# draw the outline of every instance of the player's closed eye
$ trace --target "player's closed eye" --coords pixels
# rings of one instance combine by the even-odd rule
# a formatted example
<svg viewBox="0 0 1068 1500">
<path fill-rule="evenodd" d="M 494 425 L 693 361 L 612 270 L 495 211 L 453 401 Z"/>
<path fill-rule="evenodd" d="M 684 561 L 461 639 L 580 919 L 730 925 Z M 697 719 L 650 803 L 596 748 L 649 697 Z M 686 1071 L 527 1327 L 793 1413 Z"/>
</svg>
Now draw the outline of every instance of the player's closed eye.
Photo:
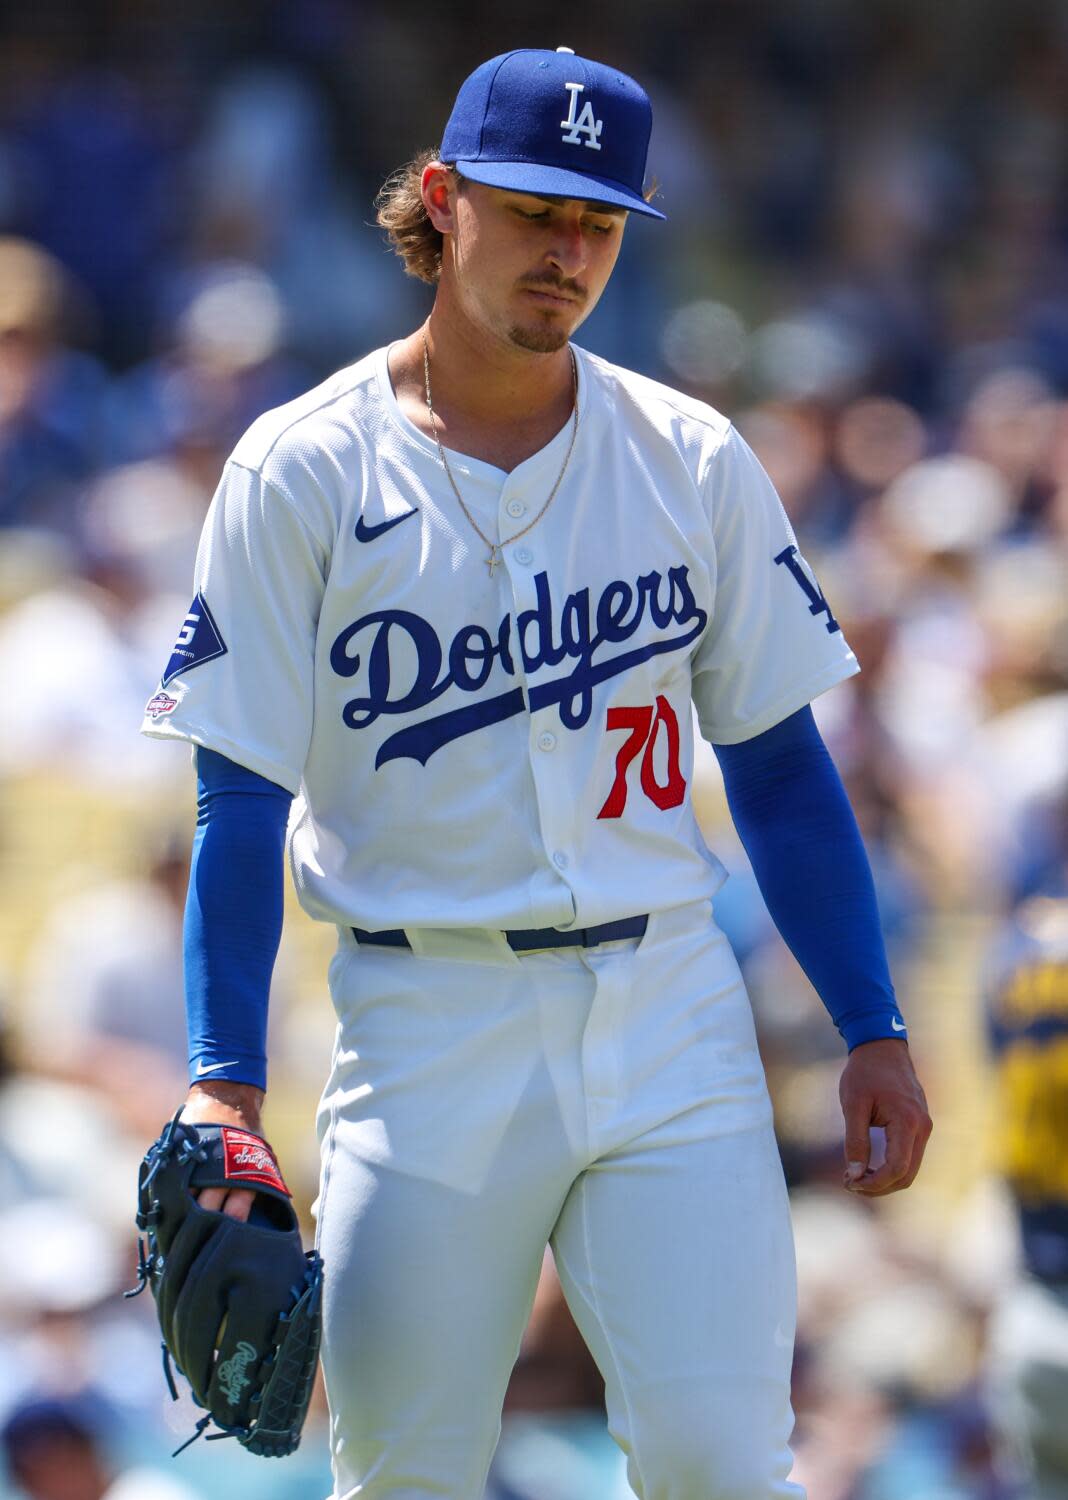
<svg viewBox="0 0 1068 1500">
<path fill-rule="evenodd" d="M 550 210 L 529 211 L 516 206 L 512 209 L 518 216 L 529 222 L 548 223 L 550 216 Z M 591 222 L 586 226 L 590 232 L 600 235 L 609 235 L 614 228 L 615 220 L 601 223 Z"/>
</svg>

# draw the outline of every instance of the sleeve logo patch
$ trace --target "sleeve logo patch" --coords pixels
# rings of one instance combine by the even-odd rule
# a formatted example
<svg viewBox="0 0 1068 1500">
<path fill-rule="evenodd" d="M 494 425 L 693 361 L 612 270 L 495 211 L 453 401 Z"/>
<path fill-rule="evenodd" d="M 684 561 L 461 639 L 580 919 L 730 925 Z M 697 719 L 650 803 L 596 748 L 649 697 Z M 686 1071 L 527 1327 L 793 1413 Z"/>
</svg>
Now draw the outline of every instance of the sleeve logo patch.
<svg viewBox="0 0 1068 1500">
<path fill-rule="evenodd" d="M 789 545 L 773 558 L 775 565 L 784 565 L 797 583 L 808 600 L 810 614 L 815 616 L 826 614 L 826 629 L 829 634 L 840 631 L 841 627 L 833 615 L 831 607 L 807 565 L 800 556 L 795 545 Z"/>
<path fill-rule="evenodd" d="M 172 713 L 177 707 L 180 700 L 161 691 L 155 694 L 146 705 L 145 714 L 157 722 L 163 717 Z"/>
<path fill-rule="evenodd" d="M 192 602 L 161 681 L 161 688 L 165 688 L 172 680 L 190 670 L 227 654 L 227 647 L 202 594 L 198 593 Z"/>
<path fill-rule="evenodd" d="M 224 1152 L 224 1174 L 227 1180 L 264 1184 L 288 1196 L 289 1191 L 285 1184 L 273 1153 L 265 1141 L 253 1134 L 231 1127 L 223 1126 L 222 1133 Z"/>
</svg>

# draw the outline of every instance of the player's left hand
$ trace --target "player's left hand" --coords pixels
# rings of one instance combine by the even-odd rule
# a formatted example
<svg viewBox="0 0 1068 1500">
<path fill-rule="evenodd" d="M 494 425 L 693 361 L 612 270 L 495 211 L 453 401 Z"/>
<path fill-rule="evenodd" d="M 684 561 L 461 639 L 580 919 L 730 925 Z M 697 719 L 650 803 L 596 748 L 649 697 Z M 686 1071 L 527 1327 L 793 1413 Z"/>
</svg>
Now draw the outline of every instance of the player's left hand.
<svg viewBox="0 0 1068 1500">
<path fill-rule="evenodd" d="M 842 1184 L 850 1191 L 868 1196 L 883 1195 L 909 1187 L 918 1173 L 932 1126 L 925 1095 L 914 1070 L 907 1042 L 888 1038 L 863 1043 L 852 1050 L 842 1074 L 839 1091 L 845 1122 L 845 1172 Z M 872 1125 L 885 1129 L 886 1160 L 875 1169 L 870 1166 Z"/>
</svg>

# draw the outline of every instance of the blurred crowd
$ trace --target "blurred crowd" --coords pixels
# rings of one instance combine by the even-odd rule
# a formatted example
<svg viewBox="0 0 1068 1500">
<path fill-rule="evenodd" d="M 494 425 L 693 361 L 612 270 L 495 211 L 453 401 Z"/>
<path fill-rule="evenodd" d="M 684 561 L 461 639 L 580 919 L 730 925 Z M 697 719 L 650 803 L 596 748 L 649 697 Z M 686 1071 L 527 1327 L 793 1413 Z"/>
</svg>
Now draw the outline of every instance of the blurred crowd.
<svg viewBox="0 0 1068 1500">
<path fill-rule="evenodd" d="M 373 229 L 373 192 L 391 169 L 436 138 L 459 80 L 483 57 L 515 45 L 568 45 L 639 75 L 654 97 L 653 164 L 668 224 L 631 226 L 615 279 L 578 341 L 727 411 L 767 466 L 864 672 L 815 706 L 868 840 L 897 983 L 937 1125 L 924 1174 L 907 1196 L 866 1205 L 840 1193 L 839 1039 L 772 927 L 731 828 L 711 751 L 701 759 L 694 792 L 708 839 L 733 872 L 716 905 L 750 983 L 794 1208 L 802 1301 L 796 1382 L 798 1472 L 813 1500 L 1063 1500 L 1068 1491 L 1068 566 L 1068 11 L 1055 0 L 871 0 L 614 3 L 610 17 L 547 0 L 535 9 L 462 0 L 446 12 L 417 0 L 69 4 L 41 1 L 0 19 L 0 835 L 0 1440 L 2 1500 L 212 1500 L 245 1488 L 271 1500 L 328 1490 L 321 1401 L 299 1454 L 281 1466 L 257 1464 L 230 1442 L 165 1458 L 192 1429 L 193 1411 L 165 1400 L 152 1305 L 117 1297 L 133 1276 L 133 1188 L 138 1156 L 184 1093 L 179 929 L 192 820 L 188 752 L 139 739 L 136 728 L 188 605 L 196 541 L 223 459 L 251 419 L 416 324 L 429 304 Z M 513 1383 L 489 1500 L 624 1500 L 623 1465 L 604 1431 L 598 1378 L 572 1329 L 549 1263 Z M 328 1064 L 327 935 L 291 912 L 275 987 L 269 1126 L 306 1214 L 316 1190 L 312 1106 Z"/>
</svg>

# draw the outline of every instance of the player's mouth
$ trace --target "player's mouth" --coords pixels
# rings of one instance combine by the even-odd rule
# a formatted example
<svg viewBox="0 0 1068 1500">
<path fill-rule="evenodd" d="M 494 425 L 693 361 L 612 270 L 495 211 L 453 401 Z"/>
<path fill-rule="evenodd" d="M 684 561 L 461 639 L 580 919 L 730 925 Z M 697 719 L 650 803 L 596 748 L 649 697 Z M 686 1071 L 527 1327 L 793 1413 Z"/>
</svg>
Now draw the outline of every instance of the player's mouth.
<svg viewBox="0 0 1068 1500">
<path fill-rule="evenodd" d="M 544 307 L 564 309 L 579 307 L 583 299 L 556 286 L 541 284 L 520 287 L 522 292 Z"/>
</svg>

